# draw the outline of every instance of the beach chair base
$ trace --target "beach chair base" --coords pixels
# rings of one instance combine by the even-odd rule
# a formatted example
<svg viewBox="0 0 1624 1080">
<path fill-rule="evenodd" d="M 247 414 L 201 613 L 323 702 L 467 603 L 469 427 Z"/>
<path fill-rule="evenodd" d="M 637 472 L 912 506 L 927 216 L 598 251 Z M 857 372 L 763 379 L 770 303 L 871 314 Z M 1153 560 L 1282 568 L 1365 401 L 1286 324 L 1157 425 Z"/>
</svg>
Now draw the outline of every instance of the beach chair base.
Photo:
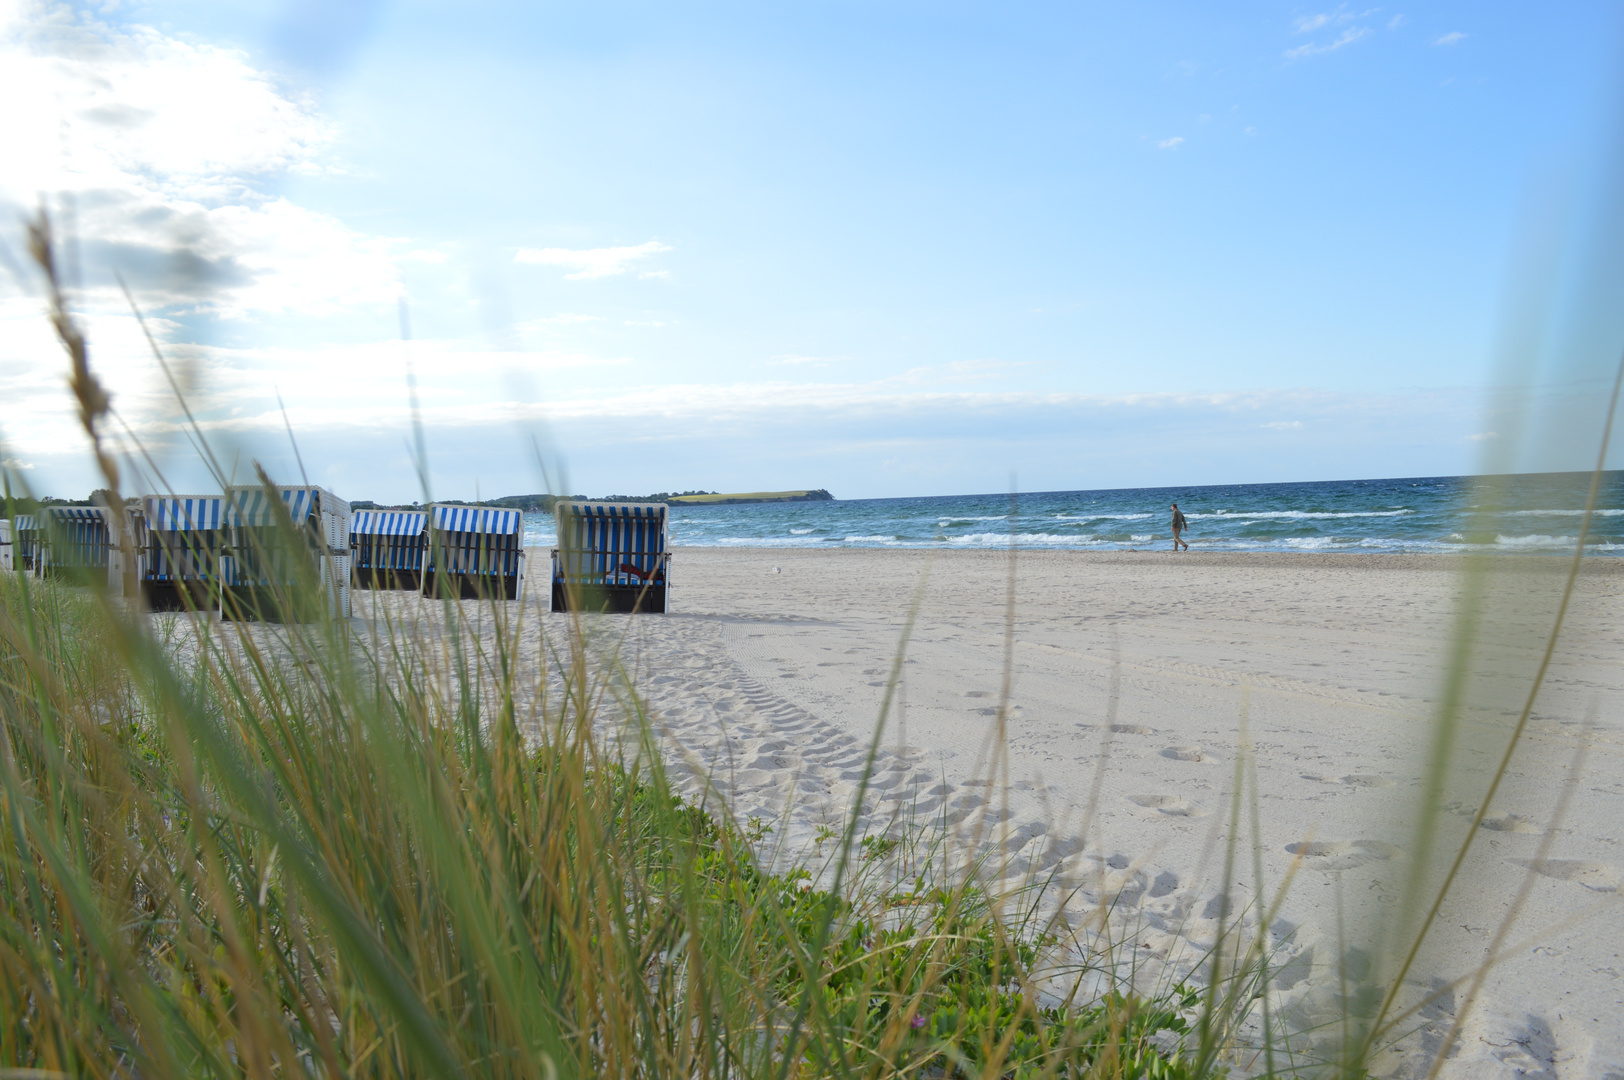
<svg viewBox="0 0 1624 1080">
<path fill-rule="evenodd" d="M 45 566 L 42 575 L 46 579 L 59 581 L 76 586 L 86 586 L 98 581 L 105 582 L 109 576 L 106 567 L 75 565 L 51 563 Z"/>
<path fill-rule="evenodd" d="M 584 610 L 620 613 L 665 613 L 667 609 L 666 585 L 662 584 L 647 586 L 584 586 L 571 591 L 563 582 L 554 581 L 553 585 L 551 610 L 555 612 L 569 611 L 572 592 L 577 596 Z"/>
<path fill-rule="evenodd" d="M 323 601 L 320 597 L 293 596 L 290 589 L 281 589 L 270 586 L 236 586 L 224 588 L 221 593 L 220 616 L 225 621 L 259 621 L 280 623 L 316 621 L 320 613 L 315 606 Z"/>
<path fill-rule="evenodd" d="M 421 573 L 416 570 L 367 569 L 355 571 L 354 585 L 358 588 L 381 590 L 412 590 L 421 588 Z"/>
<path fill-rule="evenodd" d="M 431 569 L 422 576 L 421 594 L 426 597 L 441 597 L 443 588 L 449 597 L 457 599 L 490 599 L 513 600 L 518 598 L 519 578 L 515 576 L 498 577 L 490 575 L 466 574 L 439 574 Z"/>
<path fill-rule="evenodd" d="M 213 611 L 218 605 L 217 598 L 209 584 L 199 580 L 165 581 L 143 580 L 139 587 L 147 608 L 153 611 L 169 611 L 192 610 Z"/>
</svg>

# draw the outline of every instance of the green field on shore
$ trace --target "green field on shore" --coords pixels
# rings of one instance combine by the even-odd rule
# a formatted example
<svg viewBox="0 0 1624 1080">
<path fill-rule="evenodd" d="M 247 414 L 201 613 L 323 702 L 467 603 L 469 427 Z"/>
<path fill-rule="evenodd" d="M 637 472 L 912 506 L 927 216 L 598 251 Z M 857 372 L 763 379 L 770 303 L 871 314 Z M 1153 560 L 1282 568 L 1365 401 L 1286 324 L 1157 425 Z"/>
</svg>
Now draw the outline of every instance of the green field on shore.
<svg viewBox="0 0 1624 1080">
<path fill-rule="evenodd" d="M 828 499 L 827 493 L 820 490 L 793 490 L 791 491 L 739 493 L 722 493 L 671 497 L 669 501 L 673 504 L 709 504 L 741 502 L 810 501 L 814 499 Z"/>
</svg>

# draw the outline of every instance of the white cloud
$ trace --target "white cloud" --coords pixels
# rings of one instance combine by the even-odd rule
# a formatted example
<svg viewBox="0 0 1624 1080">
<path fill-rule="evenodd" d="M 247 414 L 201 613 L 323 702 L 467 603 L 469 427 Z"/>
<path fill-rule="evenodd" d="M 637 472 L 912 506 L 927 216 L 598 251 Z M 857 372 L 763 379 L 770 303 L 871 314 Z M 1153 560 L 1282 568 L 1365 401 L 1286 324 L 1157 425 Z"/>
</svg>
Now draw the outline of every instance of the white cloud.
<svg viewBox="0 0 1624 1080">
<path fill-rule="evenodd" d="M 1468 34 L 1458 31 L 1452 31 L 1441 36 L 1434 40 L 1433 44 L 1439 46 L 1451 46 L 1466 38 Z"/>
<path fill-rule="evenodd" d="M 1477 433 L 1466 436 L 1467 440 L 1476 442 L 1493 441 L 1500 439 L 1499 433 L 1492 431 Z"/>
<path fill-rule="evenodd" d="M 9 470 L 18 471 L 33 470 L 37 467 L 35 463 L 29 462 L 13 457 L 8 457 L 0 461 L 0 467 Z"/>
<path fill-rule="evenodd" d="M 1405 23 L 1406 17 L 1401 14 L 1396 14 L 1387 23 L 1388 30 L 1396 29 Z"/>
<path fill-rule="evenodd" d="M 1335 39 L 1325 44 L 1308 43 L 1285 51 L 1284 55 L 1289 59 L 1301 59 L 1309 56 L 1333 52 L 1361 40 L 1369 35 L 1370 31 L 1364 27 L 1348 27 Z"/>
<path fill-rule="evenodd" d="M 1379 8 L 1366 9 L 1361 11 L 1350 11 L 1344 4 L 1331 11 L 1302 16 L 1293 19 L 1293 32 L 1297 34 L 1305 34 L 1371 17 L 1379 13 Z"/>
<path fill-rule="evenodd" d="M 537 318 L 526 323 L 525 327 L 544 326 L 572 325 L 607 321 L 601 316 L 579 313 L 559 313 L 554 315 Z"/>
<path fill-rule="evenodd" d="M 1159 149 L 1176 149 L 1186 141 L 1182 136 L 1175 136 L 1173 137 L 1159 141 L 1157 144 Z"/>
<path fill-rule="evenodd" d="M 651 240 L 642 244 L 588 249 L 545 248 L 541 249 L 521 249 L 514 255 L 514 261 L 520 263 L 559 266 L 573 270 L 564 277 L 570 280 L 593 280 L 625 273 L 636 262 L 674 249 L 658 241 Z M 646 272 L 641 276 L 664 273 L 664 271 Z"/>
<path fill-rule="evenodd" d="M 1011 361 L 996 359 L 975 359 L 954 361 L 945 365 L 945 371 L 951 377 L 959 379 L 985 379 L 1001 377 L 1017 370 L 1037 366 L 1031 361 Z M 930 368 L 914 369 L 920 372 L 935 370 Z"/>
<path fill-rule="evenodd" d="M 24 0 L 0 8 L 0 99 L 14 104 L 0 114 L 0 215 L 12 219 L 35 208 L 42 192 L 53 205 L 71 197 L 87 283 L 86 303 L 121 306 L 111 273 L 120 272 L 149 310 L 177 306 L 231 315 L 292 311 L 319 314 L 350 306 L 392 303 L 399 290 L 396 265 L 400 257 L 433 258 L 432 253 L 402 252 L 404 242 L 361 235 L 338 220 L 265 193 L 260 185 L 285 174 L 335 171 L 325 158 L 337 132 L 314 107 L 285 93 L 236 50 L 180 40 L 149 27 L 113 28 L 81 17 L 66 5 Z"/>
<path fill-rule="evenodd" d="M 1277 421 L 1264 423 L 1260 426 L 1267 429 L 1284 430 L 1300 430 L 1303 426 L 1302 421 Z"/>
<path fill-rule="evenodd" d="M 830 360 L 822 357 L 788 354 L 780 354 L 770 358 L 764 362 L 772 366 L 804 366 L 825 367 L 829 365 Z"/>
</svg>

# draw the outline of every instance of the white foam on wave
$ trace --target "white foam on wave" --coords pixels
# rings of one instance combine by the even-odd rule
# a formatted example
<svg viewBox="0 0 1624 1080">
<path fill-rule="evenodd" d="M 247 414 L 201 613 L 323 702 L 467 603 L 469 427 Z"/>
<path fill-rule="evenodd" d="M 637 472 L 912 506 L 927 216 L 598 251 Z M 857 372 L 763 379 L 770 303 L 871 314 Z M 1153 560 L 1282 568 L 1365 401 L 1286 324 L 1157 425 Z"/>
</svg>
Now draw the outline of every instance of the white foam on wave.
<svg viewBox="0 0 1624 1080">
<path fill-rule="evenodd" d="M 1089 544 L 1097 544 L 1109 542 L 1090 534 L 1017 533 L 1014 538 L 1017 544 L 1078 545 Z M 1006 545 L 1011 541 L 1011 534 L 987 532 L 946 538 L 949 543 L 959 545 L 978 545 L 983 546 Z"/>
<path fill-rule="evenodd" d="M 1514 517 L 1545 516 L 1580 517 L 1585 513 L 1582 509 L 1539 509 L 1533 510 L 1504 511 L 1502 515 Z M 1595 509 L 1593 515 L 1599 517 L 1607 517 L 1624 516 L 1624 509 Z"/>
<path fill-rule="evenodd" d="M 1553 536 L 1545 534 L 1535 534 L 1523 536 L 1509 536 L 1501 534 L 1496 536 L 1495 545 L 1500 547 L 1541 549 L 1542 548 L 1572 548 L 1576 542 L 1576 538 L 1572 536 Z"/>
<path fill-rule="evenodd" d="M 1379 518 L 1411 515 L 1417 512 L 1410 508 L 1384 511 L 1336 512 L 1284 511 L 1234 512 L 1218 511 L 1210 514 L 1192 513 L 1185 515 L 1190 519 L 1241 520 L 1325 520 L 1359 518 Z"/>
<path fill-rule="evenodd" d="M 771 537 L 717 537 L 713 538 L 705 538 L 702 543 L 687 544 L 674 537 L 673 546 L 730 546 L 753 547 L 810 547 L 805 540 L 797 538 Z"/>
<path fill-rule="evenodd" d="M 791 528 L 789 531 L 792 535 L 798 536 L 812 534 L 815 530 L 810 528 L 802 529 Z"/>
<path fill-rule="evenodd" d="M 1156 516 L 1150 513 L 1116 514 L 1076 514 L 1056 513 L 1053 517 L 1060 520 L 1092 521 L 1097 520 L 1143 520 Z"/>
</svg>

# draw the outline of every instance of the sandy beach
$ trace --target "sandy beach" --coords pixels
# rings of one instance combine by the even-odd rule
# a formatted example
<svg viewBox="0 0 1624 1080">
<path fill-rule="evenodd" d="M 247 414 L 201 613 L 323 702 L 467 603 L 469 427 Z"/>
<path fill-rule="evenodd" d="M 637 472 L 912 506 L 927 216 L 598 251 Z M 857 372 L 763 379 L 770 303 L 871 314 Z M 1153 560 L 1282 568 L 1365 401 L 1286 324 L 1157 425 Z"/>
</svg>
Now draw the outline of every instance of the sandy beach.
<svg viewBox="0 0 1624 1080">
<path fill-rule="evenodd" d="M 1460 841 L 1538 668 L 1567 565 L 1563 559 L 1509 559 L 1477 590 L 1451 556 L 1020 553 L 984 552 L 679 548 L 674 556 L 672 610 L 667 616 L 601 617 L 594 626 L 625 636 L 623 651 L 691 794 L 703 794 L 703 772 L 740 817 L 771 823 L 779 858 L 805 857 L 821 824 L 838 822 L 853 798 L 909 612 L 918 610 L 869 792 L 863 827 L 873 833 L 933 820 L 958 830 L 993 827 L 1007 880 L 1051 869 L 1082 885 L 1075 907 L 1110 905 L 1112 927 L 1146 958 L 1182 971 L 1215 936 L 1238 757 L 1249 744 L 1257 781 L 1246 797 L 1230 903 L 1242 909 L 1298 868 L 1274 929 L 1280 999 L 1299 1028 L 1335 1021 L 1339 955 L 1356 975 L 1400 896 L 1411 859 L 1441 869 Z M 1413 999 L 1470 971 L 1483 959 L 1526 883 L 1527 894 L 1445 1076 L 1601 1076 L 1624 1071 L 1624 850 L 1624 629 L 1619 602 L 1624 560 L 1588 559 L 1524 738 L 1407 988 Z M 1464 717 L 1434 850 L 1416 853 L 1415 824 L 1439 702 L 1454 691 L 1444 677 L 1463 604 L 1481 613 L 1459 692 Z M 1404 1076 L 1452 1025 L 1460 987 L 1410 1021 L 1418 1033 L 1384 1071 Z M 1007 788 L 988 775 L 1007 669 Z M 364 618 L 412 600 L 357 592 L 356 614 Z M 532 599 L 541 596 L 546 552 L 533 552 Z M 562 616 L 542 615 L 527 632 L 559 635 Z M 1576 769 L 1566 805 L 1554 821 L 1565 777 Z"/>
</svg>

